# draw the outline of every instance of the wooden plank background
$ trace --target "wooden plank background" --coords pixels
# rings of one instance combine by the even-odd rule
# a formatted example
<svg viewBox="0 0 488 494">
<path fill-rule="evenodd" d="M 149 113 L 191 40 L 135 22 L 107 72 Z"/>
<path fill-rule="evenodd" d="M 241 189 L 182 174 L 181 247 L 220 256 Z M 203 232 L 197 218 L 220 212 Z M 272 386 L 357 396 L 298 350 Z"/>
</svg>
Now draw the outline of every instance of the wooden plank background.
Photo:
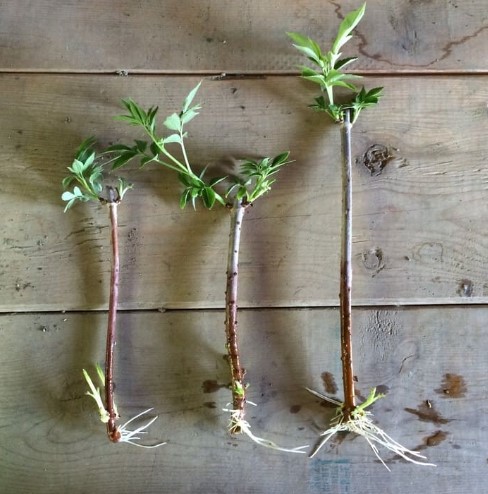
<svg viewBox="0 0 488 494">
<path fill-rule="evenodd" d="M 347 53 L 361 53 L 354 70 L 367 76 L 365 85 L 386 87 L 380 106 L 364 113 L 354 129 L 354 258 L 355 350 L 359 392 L 364 396 L 372 386 L 381 386 L 388 396 L 373 409 L 379 424 L 408 447 L 421 449 L 438 468 L 419 468 L 386 456 L 392 474 L 382 467 L 363 441 L 351 438 L 327 448 L 314 459 L 270 452 L 226 433 L 227 369 L 224 361 L 223 312 L 228 216 L 224 210 L 178 210 L 176 180 L 162 169 L 126 172 L 135 186 L 120 209 L 122 277 L 116 397 L 124 417 L 152 405 L 159 418 L 150 438 L 168 440 L 168 445 L 152 451 L 108 444 L 82 380 L 81 369 L 102 361 L 109 266 L 108 218 L 105 208 L 84 204 L 63 215 L 60 183 L 81 139 L 96 134 L 102 145 L 139 138 L 135 130 L 112 120 L 120 111 L 120 99 L 129 96 L 145 105 L 159 104 L 161 117 L 177 110 L 187 92 L 203 79 L 198 98 L 203 104 L 202 114 L 189 125 L 189 151 L 198 167 L 209 166 L 209 172 L 232 171 L 239 158 L 291 151 L 294 163 L 281 172 L 271 194 L 247 214 L 242 248 L 240 306 L 244 365 L 251 385 L 248 398 L 259 405 L 250 413 L 254 432 L 291 446 L 311 444 L 331 413 L 303 390 L 305 385 L 341 396 L 337 301 L 340 210 L 339 129 L 308 109 L 316 89 L 298 78 L 296 66 L 301 62 L 284 33 L 297 30 L 327 44 L 342 17 L 359 3 L 310 0 L 227 2 L 221 0 L 127 1 L 0 0 L 0 211 L 0 370 L 0 491 L 8 493 L 214 493 L 379 492 L 390 493 L 484 492 L 487 461 L 486 309 L 488 290 L 486 219 L 488 215 L 487 139 L 488 6 L 484 0 L 372 0 Z M 392 156 L 387 162 L 369 159 L 372 148 Z"/>
<path fill-rule="evenodd" d="M 136 2 L 129 0 L 109 1 L 86 0 L 82 2 L 54 0 L 1 0 L 0 53 L 1 67 L 7 70 L 74 71 L 89 72 L 93 71 L 114 72 L 118 70 L 166 72 L 269 72 L 294 70 L 302 61 L 284 36 L 287 31 L 301 32 L 327 43 L 334 35 L 340 19 L 360 4 L 354 1 L 288 0 L 277 2 L 254 0 L 233 3 L 231 8 L 226 0 L 143 0 Z M 361 59 L 354 69 L 377 72 L 458 71 L 485 71 L 487 63 L 488 19 L 485 0 L 377 0 L 368 3 L 368 14 L 359 27 L 357 37 L 349 49 L 352 53 L 361 52 Z"/>
</svg>

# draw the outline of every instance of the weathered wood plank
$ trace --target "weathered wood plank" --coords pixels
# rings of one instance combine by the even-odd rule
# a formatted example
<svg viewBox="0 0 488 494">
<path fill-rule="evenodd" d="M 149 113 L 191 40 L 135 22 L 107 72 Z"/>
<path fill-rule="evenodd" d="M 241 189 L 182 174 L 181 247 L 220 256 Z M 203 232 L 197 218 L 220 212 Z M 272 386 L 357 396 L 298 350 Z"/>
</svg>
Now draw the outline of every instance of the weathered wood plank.
<svg viewBox="0 0 488 494">
<path fill-rule="evenodd" d="M 363 163 L 356 166 L 354 180 L 354 302 L 360 304 L 487 303 L 488 266 L 485 262 L 488 246 L 485 228 L 488 211 L 486 116 L 487 89 L 482 77 L 456 78 L 382 78 L 368 81 L 369 85 L 386 85 L 385 96 L 379 107 L 366 112 L 354 130 L 355 155 L 361 157 L 374 144 L 395 155 L 378 175 L 372 175 Z M 176 110 L 187 91 L 197 83 L 196 78 L 105 77 L 57 76 L 10 76 L 1 77 L 0 149 L 2 153 L 1 182 L 1 310 L 31 310 L 94 309 L 106 307 L 109 272 L 109 245 L 106 210 L 95 205 L 82 205 L 63 215 L 60 183 L 75 148 L 85 136 L 98 135 L 104 144 L 139 136 L 135 130 L 111 119 L 119 111 L 118 100 L 129 95 L 144 104 L 159 104 L 162 116 Z M 270 196 L 257 203 L 246 219 L 241 261 L 241 307 L 320 306 L 337 304 L 340 200 L 339 129 L 305 107 L 315 93 L 296 77 L 271 77 L 257 80 L 205 81 L 199 95 L 205 109 L 190 125 L 189 152 L 201 166 L 210 165 L 210 173 L 219 168 L 229 172 L 232 158 L 248 155 L 268 155 L 290 149 L 296 162 L 282 172 Z M 222 307 L 225 282 L 224 263 L 227 245 L 228 215 L 222 210 L 178 210 L 176 181 L 164 171 L 155 169 L 128 174 L 135 184 L 120 212 L 122 269 L 121 307 L 130 308 L 184 307 Z M 371 163 L 378 171 L 384 163 L 378 153 Z"/>
<path fill-rule="evenodd" d="M 166 439 L 169 444 L 156 450 L 142 450 L 129 446 L 108 444 L 91 399 L 86 397 L 80 369 L 104 358 L 104 314 L 0 315 L 0 396 L 0 480 L 3 492 L 42 493 L 64 492 L 151 493 L 161 492 L 200 493 L 237 491 L 242 493 L 323 492 L 337 493 L 356 492 L 409 493 L 441 491 L 450 494 L 484 491 L 488 438 L 487 434 L 485 350 L 488 345 L 485 308 L 451 309 L 355 310 L 355 371 L 362 396 L 373 386 L 381 386 L 388 396 L 374 406 L 375 420 L 390 434 L 409 447 L 419 447 L 437 466 L 435 470 L 404 464 L 384 455 L 393 473 L 387 472 L 362 440 L 355 438 L 327 447 L 315 458 L 276 453 L 254 446 L 242 437 L 231 438 L 225 431 L 228 416 L 222 411 L 229 399 L 229 391 L 218 387 L 228 382 L 228 368 L 222 357 L 224 344 L 222 311 L 185 311 L 161 313 L 125 313 L 120 316 L 116 377 L 119 408 L 124 418 L 152 405 L 159 416 L 148 439 Z M 242 355 L 250 385 L 248 398 L 259 405 L 248 413 L 255 432 L 287 445 L 312 444 L 316 437 L 315 425 L 325 427 L 330 410 L 320 406 L 316 399 L 304 391 L 304 385 L 329 393 L 340 387 L 339 315 L 336 309 L 244 311 L 240 316 Z"/>
<path fill-rule="evenodd" d="M 0 5 L 0 50 L 1 70 L 88 71 L 169 71 L 268 72 L 296 70 L 296 64 L 302 63 L 284 34 L 288 31 L 304 32 L 325 44 L 333 39 L 339 22 L 345 13 L 359 6 L 360 2 L 351 0 L 341 2 L 313 0 L 258 1 L 234 2 L 231 9 L 225 0 L 158 1 L 148 0 L 139 3 L 128 0 L 109 1 L 21 0 L 11 1 L 1 0 Z M 361 59 L 353 70 L 394 72 L 406 71 L 487 71 L 488 20 L 485 0 L 465 0 L 461 2 L 438 0 L 382 0 L 368 3 L 368 12 L 358 31 L 358 36 L 350 48 L 351 53 L 361 52 Z"/>
</svg>

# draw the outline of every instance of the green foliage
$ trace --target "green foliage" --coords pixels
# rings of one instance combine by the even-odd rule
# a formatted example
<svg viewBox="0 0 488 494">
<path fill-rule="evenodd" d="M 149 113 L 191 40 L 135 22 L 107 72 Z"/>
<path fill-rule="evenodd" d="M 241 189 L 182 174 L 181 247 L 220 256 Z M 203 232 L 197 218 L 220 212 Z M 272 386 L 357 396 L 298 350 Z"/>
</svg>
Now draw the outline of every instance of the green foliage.
<svg viewBox="0 0 488 494">
<path fill-rule="evenodd" d="M 210 209 L 215 205 L 215 201 L 225 206 L 225 200 L 215 191 L 214 187 L 219 183 L 225 179 L 225 177 L 212 179 L 207 184 L 203 179 L 205 169 L 200 176 L 196 176 L 183 173 L 179 173 L 179 180 L 185 187 L 185 188 L 180 198 L 180 207 L 183 208 L 190 202 L 192 203 L 194 210 L 196 207 L 195 200 L 200 197 L 206 208 Z"/>
<path fill-rule="evenodd" d="M 273 158 L 267 157 L 258 161 L 248 159 L 243 162 L 240 171 L 243 178 L 236 178 L 234 183 L 227 189 L 226 197 L 233 194 L 236 200 L 251 203 L 269 191 L 276 179 L 269 179 L 278 172 L 280 168 L 286 164 L 290 163 L 289 159 L 289 152 L 285 152 Z"/>
<path fill-rule="evenodd" d="M 382 88 L 375 88 L 367 92 L 363 87 L 360 91 L 351 81 L 360 77 L 342 72 L 345 67 L 355 61 L 358 57 L 351 57 L 341 58 L 341 49 L 352 37 L 352 32 L 364 16 L 366 4 L 363 4 L 360 8 L 347 14 L 339 26 L 338 33 L 329 51 L 324 53 L 316 42 L 310 38 L 297 33 L 287 33 L 293 42 L 293 46 L 306 56 L 310 62 L 317 66 L 318 70 L 306 66 L 302 67 L 302 77 L 319 85 L 326 96 L 322 95 L 315 99 L 315 103 L 310 106 L 316 110 L 326 112 L 334 121 L 339 122 L 343 120 L 343 114 L 346 109 L 350 109 L 352 124 L 356 121 L 361 110 L 367 107 L 375 105 L 381 95 Z M 334 99 L 334 90 L 338 87 L 347 89 L 355 93 L 349 103 L 337 104 Z"/>
<path fill-rule="evenodd" d="M 386 396 L 382 393 L 378 393 L 376 392 L 376 388 L 372 388 L 368 396 L 364 402 L 359 405 L 358 404 L 353 412 L 356 416 L 363 415 L 366 411 L 366 409 L 372 405 L 378 400 Z"/>
<path fill-rule="evenodd" d="M 102 162 L 94 149 L 96 141 L 92 136 L 83 142 L 76 151 L 74 160 L 72 164 L 68 169 L 71 174 L 63 179 L 62 184 L 65 191 L 61 196 L 62 200 L 66 201 L 65 212 L 69 209 L 77 202 L 98 201 L 106 201 L 102 196 L 104 175 Z M 116 189 L 117 195 L 116 200 L 120 201 L 126 193 L 132 186 L 123 179 L 119 177 Z M 70 188 L 73 185 L 73 190 L 66 190 Z"/>
<path fill-rule="evenodd" d="M 169 115 L 162 124 L 172 133 L 165 137 L 158 135 L 156 116 L 158 111 L 158 107 L 151 107 L 146 111 L 131 99 L 126 99 L 121 102 L 129 113 L 115 118 L 117 119 L 142 128 L 148 136 L 150 141 L 135 140 L 132 146 L 118 144 L 110 147 L 107 151 L 114 155 L 112 163 L 113 168 L 122 167 L 134 159 L 139 159 L 140 165 L 144 166 L 152 162 L 162 165 L 178 173 L 179 180 L 185 186 L 180 199 L 180 207 L 184 208 L 190 202 L 195 209 L 197 199 L 201 200 L 206 208 L 211 209 L 216 203 L 225 204 L 224 198 L 215 190 L 215 186 L 225 178 L 219 178 L 208 180 L 204 179 L 205 169 L 199 176 L 194 172 L 188 158 L 185 145 L 186 132 L 185 125 L 198 115 L 201 108 L 199 104 L 192 104 L 202 82 L 192 89 L 184 100 L 180 112 Z M 166 147 L 171 144 L 178 144 L 183 158 L 182 161 Z"/>
<path fill-rule="evenodd" d="M 233 387 L 233 393 L 239 396 L 240 397 L 244 397 L 245 395 L 245 388 L 240 381 L 235 381 Z"/>
<path fill-rule="evenodd" d="M 162 137 L 158 132 L 157 117 L 159 107 L 153 106 L 145 110 L 130 98 L 121 101 L 128 113 L 116 117 L 117 120 L 142 128 L 150 141 L 135 139 L 132 145 L 117 144 L 108 148 L 104 154 L 109 153 L 112 158 L 105 163 L 111 163 L 113 169 L 121 168 L 133 160 L 138 159 L 141 167 L 153 162 L 177 172 L 180 183 L 184 186 L 179 202 L 181 209 L 190 203 L 195 209 L 197 200 L 201 201 L 206 208 L 211 209 L 217 203 L 222 205 L 226 203 L 222 195 L 216 190 L 216 186 L 228 177 L 221 177 L 206 179 L 204 170 L 199 174 L 195 173 L 188 159 L 185 144 L 186 133 L 185 126 L 198 115 L 201 106 L 193 103 L 201 83 L 192 89 L 184 100 L 180 111 L 171 114 L 163 121 L 163 125 L 171 134 Z M 227 190 L 226 197 L 232 194 L 239 200 L 250 203 L 270 190 L 274 180 L 270 178 L 288 161 L 289 153 L 285 152 L 273 158 L 264 158 L 260 160 L 245 160 L 241 167 L 241 175 Z M 96 185 L 92 190 L 77 186 L 72 192 L 65 192 L 63 198 L 70 201 L 67 208 L 77 200 L 100 199 L 101 183 Z M 84 159 L 88 164 L 96 162 L 96 155 L 92 149 L 94 139 L 86 140 L 83 149 L 77 153 L 77 161 Z M 182 160 L 167 148 L 172 144 L 178 144 Z M 120 182 L 119 195 L 122 199 L 125 183 Z M 76 177 L 68 177 L 66 186 L 72 183 Z M 103 176 L 100 164 L 99 169 L 99 180 Z"/>
</svg>

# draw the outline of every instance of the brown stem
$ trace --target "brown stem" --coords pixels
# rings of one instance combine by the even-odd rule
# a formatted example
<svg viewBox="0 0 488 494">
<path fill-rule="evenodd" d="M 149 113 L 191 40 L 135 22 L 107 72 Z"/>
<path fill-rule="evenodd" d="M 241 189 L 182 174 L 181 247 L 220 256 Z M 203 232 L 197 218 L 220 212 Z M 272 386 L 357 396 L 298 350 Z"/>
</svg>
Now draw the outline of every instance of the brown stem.
<svg viewBox="0 0 488 494">
<path fill-rule="evenodd" d="M 341 257 L 340 284 L 341 343 L 341 356 L 343 373 L 344 403 L 343 409 L 344 419 L 348 420 L 356 405 L 355 400 L 352 345 L 352 317 L 351 313 L 352 265 L 351 261 L 352 257 L 352 167 L 351 144 L 351 133 L 350 110 L 346 109 L 344 113 L 344 119 L 341 129 L 342 155 L 342 234 Z"/>
<path fill-rule="evenodd" d="M 227 277 L 225 303 L 225 318 L 226 344 L 231 372 L 232 382 L 233 411 L 239 411 L 239 417 L 243 418 L 244 414 L 245 398 L 245 386 L 243 382 L 244 372 L 241 366 L 237 333 L 237 304 L 238 282 L 238 263 L 240 239 L 242 223 L 245 212 L 247 206 L 237 199 L 231 209 L 231 218 L 227 267 Z M 232 432 L 239 432 L 237 429 Z"/>
<path fill-rule="evenodd" d="M 108 321 L 106 345 L 105 380 L 105 397 L 106 407 L 109 417 L 107 424 L 107 432 L 109 439 L 113 442 L 118 442 L 122 436 L 116 425 L 117 415 L 114 399 L 114 383 L 113 379 L 114 369 L 114 349 L 116 341 L 116 323 L 118 300 L 119 272 L 118 222 L 117 217 L 118 201 L 113 197 L 114 193 L 113 189 L 109 189 L 109 201 L 108 201 L 111 229 L 112 261 Z"/>
</svg>

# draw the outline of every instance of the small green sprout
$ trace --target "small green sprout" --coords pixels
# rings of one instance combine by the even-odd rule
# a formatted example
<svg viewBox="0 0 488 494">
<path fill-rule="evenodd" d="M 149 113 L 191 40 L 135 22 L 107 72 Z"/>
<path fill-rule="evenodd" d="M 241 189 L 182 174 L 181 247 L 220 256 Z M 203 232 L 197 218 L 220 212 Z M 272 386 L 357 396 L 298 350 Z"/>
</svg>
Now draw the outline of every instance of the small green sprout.
<svg viewBox="0 0 488 494">
<path fill-rule="evenodd" d="M 273 158 L 266 157 L 260 160 L 254 160 L 248 159 L 243 162 L 241 166 L 240 171 L 242 178 L 235 178 L 233 184 L 227 189 L 226 197 L 234 195 L 235 199 L 247 203 L 252 203 L 260 197 L 271 190 L 271 186 L 276 180 L 268 178 L 274 175 L 285 165 L 290 163 L 289 159 L 289 152 L 284 152 Z"/>
<path fill-rule="evenodd" d="M 86 394 L 94 399 L 97 405 L 100 417 L 101 422 L 106 424 L 109 420 L 109 415 L 105 407 L 101 394 L 100 388 L 96 387 L 87 371 L 83 368 L 83 374 L 86 381 L 90 389 Z M 96 364 L 96 370 L 103 387 L 105 386 L 105 381 L 103 371 L 99 365 L 100 364 Z"/>
</svg>

